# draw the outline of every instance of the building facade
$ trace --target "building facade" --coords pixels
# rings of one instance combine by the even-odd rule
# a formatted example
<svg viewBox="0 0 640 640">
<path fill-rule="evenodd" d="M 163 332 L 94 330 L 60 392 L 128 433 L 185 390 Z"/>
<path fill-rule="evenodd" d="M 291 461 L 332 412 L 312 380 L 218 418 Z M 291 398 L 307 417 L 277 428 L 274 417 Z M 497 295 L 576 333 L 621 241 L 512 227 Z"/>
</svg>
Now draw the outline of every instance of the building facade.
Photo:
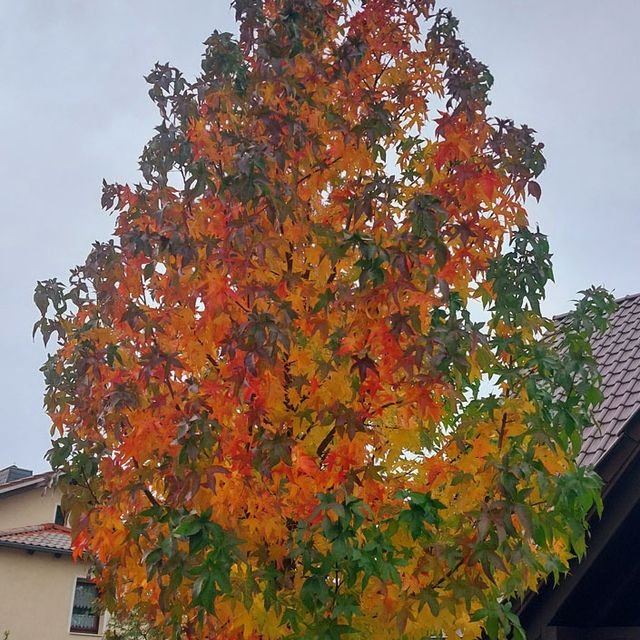
<svg viewBox="0 0 640 640">
<path fill-rule="evenodd" d="M 0 471 L 0 640 L 8 633 L 7 640 L 68 640 L 79 637 L 101 638 L 106 624 L 105 616 L 95 610 L 93 604 L 97 594 L 95 586 L 91 580 L 87 563 L 73 560 L 71 550 L 71 531 L 66 527 L 58 492 L 50 486 L 51 473 L 35 474 L 14 466 Z"/>
</svg>

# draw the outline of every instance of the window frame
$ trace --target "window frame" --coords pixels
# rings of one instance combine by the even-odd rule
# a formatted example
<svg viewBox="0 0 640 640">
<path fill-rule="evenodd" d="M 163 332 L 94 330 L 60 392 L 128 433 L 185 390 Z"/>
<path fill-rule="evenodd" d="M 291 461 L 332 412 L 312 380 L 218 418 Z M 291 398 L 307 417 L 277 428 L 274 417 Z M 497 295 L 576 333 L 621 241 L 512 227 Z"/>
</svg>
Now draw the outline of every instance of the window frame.
<svg viewBox="0 0 640 640">
<path fill-rule="evenodd" d="M 95 611 L 96 626 L 91 629 L 82 629 L 74 626 L 73 621 L 77 589 L 79 584 L 84 584 L 96 587 L 95 581 L 83 576 L 77 576 L 74 580 L 72 594 L 68 628 L 70 634 L 90 636 L 99 636 L 101 631 L 102 616 L 99 611 Z M 96 597 L 97 595 L 97 587 L 96 589 Z"/>
<path fill-rule="evenodd" d="M 62 509 L 61 504 L 56 504 L 54 515 L 54 524 L 61 526 L 66 526 L 66 515 Z"/>
</svg>

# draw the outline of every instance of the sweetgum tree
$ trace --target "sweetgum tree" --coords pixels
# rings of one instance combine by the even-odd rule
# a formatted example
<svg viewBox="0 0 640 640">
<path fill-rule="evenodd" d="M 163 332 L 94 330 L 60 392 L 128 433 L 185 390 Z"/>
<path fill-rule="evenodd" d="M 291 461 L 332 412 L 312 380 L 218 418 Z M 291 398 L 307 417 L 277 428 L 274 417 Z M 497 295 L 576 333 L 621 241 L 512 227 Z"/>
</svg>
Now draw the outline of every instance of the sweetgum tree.
<svg viewBox="0 0 640 640">
<path fill-rule="evenodd" d="M 611 304 L 604 293 L 591 290 L 553 342 L 539 339 L 552 326 L 540 313 L 539 302 L 552 275 L 546 238 L 528 227 L 525 196 L 541 195 L 536 179 L 545 161 L 532 129 L 486 115 L 492 76 L 458 39 L 456 19 L 429 0 L 235 0 L 240 37 L 215 32 L 206 42 L 201 76 L 191 83 L 170 65 L 157 65 L 147 79 L 162 119 L 141 157 L 141 185 L 104 185 L 103 205 L 117 214 L 114 240 L 95 244 L 85 264 L 73 270 L 68 284 L 40 282 L 34 298 L 43 315 L 37 326 L 46 341 L 55 334 L 58 347 L 44 367 L 54 440 L 49 458 L 64 487 L 76 535 L 75 551 L 93 558 L 105 605 L 122 615 L 135 610 L 142 629 L 171 629 L 175 638 L 412 638 L 499 635 L 519 626 L 508 601 L 584 550 L 585 515 L 597 501 L 597 479 L 573 462 L 591 406 L 600 399 L 588 341 Z M 485 310 L 482 323 L 469 312 L 475 306 Z"/>
</svg>

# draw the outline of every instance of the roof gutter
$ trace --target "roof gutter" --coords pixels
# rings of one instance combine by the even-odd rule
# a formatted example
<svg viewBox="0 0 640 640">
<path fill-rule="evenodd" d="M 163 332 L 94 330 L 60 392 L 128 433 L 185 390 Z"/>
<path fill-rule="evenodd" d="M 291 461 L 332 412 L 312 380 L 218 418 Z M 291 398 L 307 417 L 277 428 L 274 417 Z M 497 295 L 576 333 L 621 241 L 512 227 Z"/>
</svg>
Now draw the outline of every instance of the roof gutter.
<svg viewBox="0 0 640 640">
<path fill-rule="evenodd" d="M 72 553 L 71 549 L 64 549 L 24 543 L 7 541 L 0 541 L 0 547 L 12 548 L 27 551 L 32 553 L 37 551 L 40 552 L 50 553 L 56 555 L 71 555 Z"/>
</svg>

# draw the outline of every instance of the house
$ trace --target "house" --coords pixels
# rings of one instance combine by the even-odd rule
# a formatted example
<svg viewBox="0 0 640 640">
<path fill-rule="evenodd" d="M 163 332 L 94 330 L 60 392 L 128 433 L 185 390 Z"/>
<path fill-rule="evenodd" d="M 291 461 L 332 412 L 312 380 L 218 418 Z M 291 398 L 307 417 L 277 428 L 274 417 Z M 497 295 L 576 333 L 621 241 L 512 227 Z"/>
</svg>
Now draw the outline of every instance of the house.
<svg viewBox="0 0 640 640">
<path fill-rule="evenodd" d="M 107 620 L 92 609 L 97 589 L 88 575 L 89 564 L 71 559 L 71 530 L 66 527 L 58 492 L 50 486 L 52 473 L 42 473 L 33 476 L 31 471 L 12 466 L 0 471 L 0 640 L 8 633 L 7 640 L 68 640 L 79 636 L 101 638 Z"/>
<path fill-rule="evenodd" d="M 555 587 L 551 581 L 541 587 L 537 594 L 530 594 L 521 605 L 519 613 L 529 640 L 616 640 L 626 638 L 640 638 L 640 486 L 640 293 L 619 300 L 608 331 L 594 341 L 593 349 L 603 380 L 604 401 L 595 413 L 593 425 L 586 431 L 579 459 L 580 464 L 593 466 L 604 481 L 603 495 L 604 509 L 601 519 L 595 514 L 591 517 L 587 551 L 582 561 L 573 561 L 567 575 Z"/>
</svg>

